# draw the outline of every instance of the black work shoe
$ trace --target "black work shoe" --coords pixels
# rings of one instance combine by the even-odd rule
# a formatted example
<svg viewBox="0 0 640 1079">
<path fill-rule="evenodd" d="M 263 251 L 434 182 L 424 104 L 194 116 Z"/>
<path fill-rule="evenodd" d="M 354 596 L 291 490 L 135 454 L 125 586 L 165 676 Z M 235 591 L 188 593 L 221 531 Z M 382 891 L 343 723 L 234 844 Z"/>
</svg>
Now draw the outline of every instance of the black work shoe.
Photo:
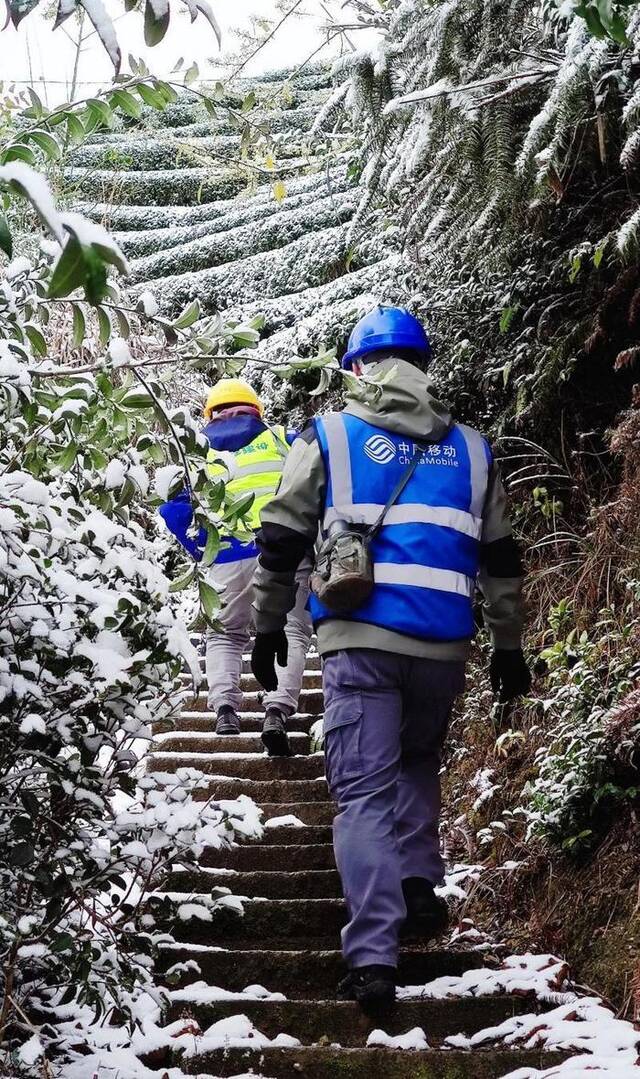
<svg viewBox="0 0 640 1079">
<path fill-rule="evenodd" d="M 435 894 L 434 887 L 428 880 L 418 877 L 413 877 L 402 880 L 403 893 L 407 909 L 407 917 L 404 927 L 405 931 L 418 935 L 425 939 L 430 939 L 438 936 L 446 930 L 449 920 L 449 914 L 446 901 Z"/>
<path fill-rule="evenodd" d="M 267 708 L 262 733 L 262 741 L 270 757 L 288 757 L 293 755 L 289 742 L 286 730 L 287 716 L 280 708 Z"/>
<path fill-rule="evenodd" d="M 218 735 L 236 735 L 240 734 L 240 719 L 234 708 L 228 705 L 223 705 L 218 709 L 216 727 L 214 732 Z"/>
<path fill-rule="evenodd" d="M 371 965 L 352 969 L 344 979 L 338 985 L 337 1000 L 355 1000 L 366 1013 L 375 1015 L 389 1010 L 394 1006 L 396 999 L 396 984 L 397 972 L 395 967 L 380 965 Z"/>
</svg>

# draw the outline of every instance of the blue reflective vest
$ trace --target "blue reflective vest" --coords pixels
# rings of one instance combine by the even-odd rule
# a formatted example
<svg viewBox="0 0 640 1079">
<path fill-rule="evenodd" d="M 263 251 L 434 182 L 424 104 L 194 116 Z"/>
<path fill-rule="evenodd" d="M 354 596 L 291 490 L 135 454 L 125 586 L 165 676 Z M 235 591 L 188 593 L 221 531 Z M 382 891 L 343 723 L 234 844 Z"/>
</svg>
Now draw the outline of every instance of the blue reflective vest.
<svg viewBox="0 0 640 1079">
<path fill-rule="evenodd" d="M 371 546 L 375 586 L 367 602 L 346 615 L 330 611 L 312 595 L 310 605 L 314 623 L 333 618 L 373 624 L 414 638 L 442 641 L 468 639 L 475 633 L 472 605 L 478 568 L 482 518 L 492 457 L 488 443 L 477 431 L 456 423 L 440 441 L 429 444 L 423 458 L 395 504 L 388 511 L 384 524 Z M 412 440 L 375 426 L 347 413 L 331 413 L 314 421 L 327 477 L 323 531 L 336 519 L 369 525 L 375 522 L 416 451 Z"/>
</svg>

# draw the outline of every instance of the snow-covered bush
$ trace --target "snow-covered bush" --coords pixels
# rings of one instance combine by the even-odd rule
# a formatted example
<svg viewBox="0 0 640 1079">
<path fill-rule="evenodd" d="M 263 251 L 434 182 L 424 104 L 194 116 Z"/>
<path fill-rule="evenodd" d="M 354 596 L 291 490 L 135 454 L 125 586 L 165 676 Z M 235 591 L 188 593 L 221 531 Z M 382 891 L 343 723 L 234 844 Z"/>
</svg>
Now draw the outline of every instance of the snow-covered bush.
<svg viewBox="0 0 640 1079">
<path fill-rule="evenodd" d="M 333 194 L 318 197 L 294 210 L 287 199 L 280 210 L 271 213 L 264 223 L 254 223 L 227 230 L 223 228 L 220 219 L 201 237 L 182 242 L 178 249 L 173 246 L 144 258 L 133 261 L 131 267 L 131 281 L 150 281 L 172 274 L 209 268 L 243 259 L 249 249 L 253 254 L 275 251 L 321 229 L 346 222 L 350 217 L 355 199 L 354 195 L 349 192 L 342 195 L 339 203 Z"/>
<path fill-rule="evenodd" d="M 229 202 L 225 200 L 207 204 L 200 207 L 174 207 L 173 212 L 174 224 L 163 224 L 169 217 L 166 208 L 154 209 L 155 227 L 145 227 L 152 215 L 150 209 L 116 206 L 107 211 L 112 224 L 125 230 L 116 233 L 118 242 L 125 254 L 133 259 L 154 255 L 161 255 L 170 249 L 212 234 L 215 228 L 216 234 L 234 231 L 269 218 L 275 213 L 272 186 L 262 185 L 249 197 Z M 328 190 L 326 174 L 317 174 L 288 183 L 287 197 L 281 209 L 289 213 L 296 210 L 302 213 L 309 205 L 331 196 L 345 198 L 349 182 L 343 171 L 332 170 L 329 177 L 330 185 Z M 255 227 L 252 235 L 261 235 Z"/>
<path fill-rule="evenodd" d="M 178 201 L 185 205 L 203 203 L 229 198 L 238 193 L 246 186 L 246 177 L 238 171 L 234 176 L 230 170 L 192 167 L 178 170 L 172 168 L 148 172 L 142 170 L 75 168 L 66 169 L 64 175 L 65 184 L 73 187 L 79 197 L 104 201 L 111 199 L 141 205 L 165 205 Z"/>
<path fill-rule="evenodd" d="M 580 852 L 601 838 L 612 818 L 612 813 L 620 804 L 637 798 L 639 788 L 635 756 L 640 728 L 636 713 L 625 731 L 625 738 L 632 755 L 627 762 L 621 752 L 621 739 L 615 735 L 616 718 L 634 690 L 640 673 L 637 651 L 637 585 L 630 586 L 630 601 L 623 611 L 603 610 L 590 631 L 569 628 L 572 613 L 564 602 L 552 614 L 551 623 L 562 621 L 565 625 L 553 644 L 540 655 L 550 668 L 544 698 L 535 705 L 540 721 L 544 722 L 541 744 L 535 754 L 536 775 L 523 791 L 523 800 L 528 837 L 542 837 L 573 853 Z"/>
<path fill-rule="evenodd" d="M 177 139 L 164 130 L 155 138 L 150 137 L 152 133 L 131 134 L 115 143 L 95 143 L 80 147 L 72 154 L 71 161 L 75 167 L 116 168 L 121 162 L 124 168 L 139 170 L 170 169 L 178 170 L 210 161 L 214 165 L 226 161 L 239 160 L 241 155 L 240 135 L 215 135 L 185 139 Z M 301 157 L 305 151 L 305 143 L 288 138 L 278 141 L 278 159 Z"/>
<path fill-rule="evenodd" d="M 223 804 L 197 800 L 199 773 L 145 774 L 144 759 L 155 723 L 170 717 L 180 705 L 177 677 L 186 666 L 198 680 L 199 660 L 172 603 L 170 582 L 163 572 L 164 545 L 157 541 L 150 511 L 159 500 L 186 483 L 192 487 L 198 525 L 208 529 L 206 564 L 216 557 L 219 525 L 241 532 L 242 504 L 222 507 L 225 487 L 208 482 L 205 463 L 208 444 L 186 412 L 164 405 L 162 376 L 150 376 L 149 366 L 184 368 L 182 353 L 212 354 L 234 343 L 233 328 L 222 325 L 195 346 L 196 305 L 171 322 L 160 318 L 154 297 L 142 295 L 138 313 L 127 309 L 106 273 L 106 260 L 123 267 L 123 258 L 104 230 L 76 215 L 59 214 L 45 182 L 22 163 L 0 171 L 0 180 L 28 195 L 54 236 L 33 261 L 21 255 L 7 266 L 0 294 L 0 887 L 0 1041 L 17 1069 L 30 1013 L 58 1001 L 82 1000 L 97 1011 L 126 1010 L 136 983 L 152 992 L 154 922 L 140 904 L 145 889 L 161 880 L 177 859 L 186 864 L 206 845 L 229 844 L 236 833 L 253 834 L 259 828 L 256 809 L 247 799 Z M 203 615 L 214 616 L 218 598 L 194 565 L 185 578 L 198 584 Z M 55 1041 L 55 1028 L 42 1039 Z"/>
<path fill-rule="evenodd" d="M 255 254 L 212 269 L 198 270 L 168 275 L 154 280 L 153 286 L 166 309 L 175 311 L 197 296 L 205 313 L 221 310 L 255 296 L 275 296 L 297 292 L 306 287 L 322 285 L 340 273 L 347 255 L 346 226 L 332 225 L 310 233 L 288 244 L 276 261 L 269 252 Z M 137 288 L 146 287 L 143 281 Z"/>
</svg>

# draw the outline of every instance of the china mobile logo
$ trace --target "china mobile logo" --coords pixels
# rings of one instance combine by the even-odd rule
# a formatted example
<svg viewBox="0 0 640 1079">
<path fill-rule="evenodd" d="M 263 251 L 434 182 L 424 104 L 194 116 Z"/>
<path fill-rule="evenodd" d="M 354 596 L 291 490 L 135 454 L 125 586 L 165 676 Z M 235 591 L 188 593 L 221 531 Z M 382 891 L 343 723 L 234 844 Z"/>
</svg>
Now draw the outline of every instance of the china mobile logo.
<svg viewBox="0 0 640 1079">
<path fill-rule="evenodd" d="M 395 445 L 388 437 L 381 435 L 376 435 L 368 438 L 364 445 L 364 453 L 374 462 L 380 464 L 388 464 L 396 458 L 397 450 Z"/>
<path fill-rule="evenodd" d="M 437 442 L 429 445 L 419 462 L 420 466 L 429 465 L 435 465 L 453 467 L 458 467 L 457 450 L 453 445 L 448 444 L 442 445 Z M 416 452 L 417 448 L 416 443 L 404 441 L 399 444 L 399 455 L 398 460 L 400 464 L 409 464 Z"/>
</svg>

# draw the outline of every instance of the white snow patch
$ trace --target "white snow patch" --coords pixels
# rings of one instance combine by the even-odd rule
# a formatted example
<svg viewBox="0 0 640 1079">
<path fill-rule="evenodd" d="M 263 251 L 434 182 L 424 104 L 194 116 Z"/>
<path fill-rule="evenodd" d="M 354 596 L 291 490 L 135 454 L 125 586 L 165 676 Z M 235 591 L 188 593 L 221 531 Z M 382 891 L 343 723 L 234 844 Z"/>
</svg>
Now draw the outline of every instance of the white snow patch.
<svg viewBox="0 0 640 1079">
<path fill-rule="evenodd" d="M 391 1049 L 410 1050 L 427 1050 L 429 1047 L 424 1030 L 420 1027 L 416 1027 L 404 1034 L 393 1036 L 389 1035 L 381 1029 L 375 1029 L 369 1035 L 367 1041 L 367 1046 L 383 1046 Z"/>
<path fill-rule="evenodd" d="M 305 826 L 303 822 L 296 816 L 292 814 L 285 815 L 271 818 L 264 823 L 264 827 L 267 829 L 271 829 L 281 827 L 287 827 L 304 828 Z"/>
</svg>

